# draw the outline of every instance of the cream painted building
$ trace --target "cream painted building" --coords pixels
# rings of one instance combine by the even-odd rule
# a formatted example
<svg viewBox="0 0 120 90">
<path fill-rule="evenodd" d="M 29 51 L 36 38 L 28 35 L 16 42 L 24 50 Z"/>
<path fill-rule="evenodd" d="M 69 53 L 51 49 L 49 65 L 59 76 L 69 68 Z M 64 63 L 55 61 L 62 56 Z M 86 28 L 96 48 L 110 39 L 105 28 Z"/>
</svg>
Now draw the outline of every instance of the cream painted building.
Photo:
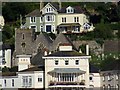
<svg viewBox="0 0 120 90">
<path fill-rule="evenodd" d="M 45 88 L 48 88 L 52 90 L 53 88 L 57 88 L 57 90 L 59 89 L 63 89 L 63 88 L 67 90 L 67 89 L 72 88 L 76 89 L 85 88 L 89 88 L 89 60 L 91 57 L 92 56 L 84 55 L 83 55 L 78 52 L 76 52 L 72 50 L 72 45 L 71 47 L 69 46 L 63 46 L 61 47 L 60 45 L 59 50 L 58 52 L 57 52 L 43 57 L 44 60 L 45 58 Z"/>
<path fill-rule="evenodd" d="M 35 30 L 35 32 L 45 32 L 49 33 L 51 32 L 55 34 L 62 32 L 63 33 L 79 33 L 93 31 L 94 29 L 93 25 L 89 22 L 87 16 L 86 16 L 84 11 L 82 10 L 80 6 L 70 7 L 72 6 L 64 7 L 61 8 L 60 3 L 58 5 L 56 2 L 56 5 L 52 3 L 49 3 L 47 4 L 39 10 L 40 9 L 35 10 L 30 13 L 26 15 L 26 20 L 25 27 L 27 28 L 31 28 Z"/>
</svg>

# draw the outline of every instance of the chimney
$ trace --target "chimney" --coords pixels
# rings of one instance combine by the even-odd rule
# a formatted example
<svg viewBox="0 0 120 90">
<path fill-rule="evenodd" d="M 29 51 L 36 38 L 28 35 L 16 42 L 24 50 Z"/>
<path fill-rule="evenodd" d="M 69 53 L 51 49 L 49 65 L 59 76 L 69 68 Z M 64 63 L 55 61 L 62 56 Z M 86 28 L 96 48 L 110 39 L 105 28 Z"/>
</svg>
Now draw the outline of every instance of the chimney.
<svg viewBox="0 0 120 90">
<path fill-rule="evenodd" d="M 60 44 L 59 45 L 59 51 L 72 51 L 72 47 L 71 44 L 67 43 L 62 43 Z"/>
<path fill-rule="evenodd" d="M 44 2 L 42 2 L 42 0 L 40 2 L 40 11 L 44 6 Z"/>
<path fill-rule="evenodd" d="M 62 6 L 62 4 L 60 0 L 58 0 L 59 6 L 59 10 L 61 10 Z"/>
<path fill-rule="evenodd" d="M 86 45 L 86 55 L 89 55 L 89 45 Z"/>
</svg>

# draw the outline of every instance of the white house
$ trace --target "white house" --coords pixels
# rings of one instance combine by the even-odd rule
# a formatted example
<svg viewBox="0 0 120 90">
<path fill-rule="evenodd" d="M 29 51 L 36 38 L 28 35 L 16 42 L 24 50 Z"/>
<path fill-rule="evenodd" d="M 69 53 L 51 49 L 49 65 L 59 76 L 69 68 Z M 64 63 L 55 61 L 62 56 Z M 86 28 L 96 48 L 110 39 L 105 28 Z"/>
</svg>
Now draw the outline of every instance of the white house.
<svg viewBox="0 0 120 90">
<path fill-rule="evenodd" d="M 56 52 L 48 55 L 47 54 L 43 57 L 44 61 L 44 65 L 40 66 L 31 66 L 30 61 L 30 55 L 19 55 L 17 56 L 18 60 L 18 72 L 14 73 L 15 72 L 6 73 L 2 73 L 2 78 L 0 78 L 0 84 L 2 88 L 7 89 L 9 88 L 12 89 L 24 90 L 23 89 L 35 90 L 40 89 L 38 90 L 48 89 L 52 90 L 54 89 L 58 90 L 60 89 L 64 90 L 73 89 L 83 89 L 90 88 L 93 90 L 100 88 L 100 75 L 97 68 L 96 70 L 90 63 L 89 65 L 89 60 L 91 57 L 88 52 L 89 52 L 89 50 L 85 50 L 87 51 L 87 55 L 83 54 L 73 50 L 71 45 L 66 43 L 64 43 L 59 45 L 59 51 Z M 88 49 L 88 46 L 85 47 Z"/>
<path fill-rule="evenodd" d="M 2 68 L 6 66 L 7 67 L 11 68 L 11 61 L 12 51 L 11 46 L 6 44 L 2 44 L 1 46 L 0 44 L 1 49 L 0 47 L 0 67 Z"/>
<path fill-rule="evenodd" d="M 42 90 L 44 87 L 44 74 L 43 67 L 39 67 L 39 66 L 37 67 L 32 67 L 28 69 L 23 70 L 18 72 L 12 72 L 2 73 L 2 78 L 0 78 L 0 82 L 1 88 L 6 90 L 10 89 L 15 90 L 22 90 L 24 89 L 37 90 L 35 89 L 39 90 L 37 89 Z"/>
<path fill-rule="evenodd" d="M 52 89 L 57 88 L 57 90 L 60 89 L 64 89 L 68 90 L 69 88 L 72 89 L 70 88 L 76 89 L 85 88 L 89 88 L 89 59 L 92 57 L 88 55 L 81 54 L 78 52 L 72 50 L 72 46 L 68 45 L 63 46 L 65 45 L 64 44 L 61 46 L 59 46 L 59 51 L 49 55 L 43 57 L 44 60 L 45 58 L 45 88 L 46 88 Z"/>
<path fill-rule="evenodd" d="M 89 22 L 87 16 L 86 16 L 84 11 L 82 10 L 80 6 L 70 7 L 72 6 L 65 7 L 61 7 L 61 3 L 57 4 L 58 3 L 47 3 L 45 6 L 40 8 L 40 9 L 41 10 L 37 9 L 26 15 L 26 20 L 25 27 L 27 28 L 31 28 L 35 30 L 35 32 L 45 32 L 49 33 L 51 32 L 55 34 L 62 32 L 63 33 L 80 33 L 84 32 L 93 31 L 94 29 L 93 25 Z"/>
<path fill-rule="evenodd" d="M 18 66 L 18 71 L 24 70 L 29 68 L 31 64 L 30 63 L 30 59 L 31 55 L 17 55 L 16 58 L 17 56 Z"/>
</svg>

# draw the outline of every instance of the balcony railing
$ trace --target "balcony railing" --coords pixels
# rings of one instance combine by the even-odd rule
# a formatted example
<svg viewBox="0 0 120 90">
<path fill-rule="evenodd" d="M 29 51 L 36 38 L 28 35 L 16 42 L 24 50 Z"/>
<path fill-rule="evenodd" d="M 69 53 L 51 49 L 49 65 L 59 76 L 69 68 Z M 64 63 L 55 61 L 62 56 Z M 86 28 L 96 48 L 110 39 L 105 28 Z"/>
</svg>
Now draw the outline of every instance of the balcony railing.
<svg viewBox="0 0 120 90">
<path fill-rule="evenodd" d="M 82 82 L 62 82 L 50 81 L 49 86 L 58 85 L 85 85 L 85 82 L 81 81 Z"/>
</svg>

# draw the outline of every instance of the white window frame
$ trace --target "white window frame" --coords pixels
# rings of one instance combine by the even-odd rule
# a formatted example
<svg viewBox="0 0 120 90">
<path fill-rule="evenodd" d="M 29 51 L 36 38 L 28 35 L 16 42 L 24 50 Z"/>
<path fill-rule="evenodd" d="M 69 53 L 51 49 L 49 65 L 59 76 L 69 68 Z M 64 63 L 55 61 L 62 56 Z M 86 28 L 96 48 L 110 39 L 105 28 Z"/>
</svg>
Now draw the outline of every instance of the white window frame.
<svg viewBox="0 0 120 90">
<path fill-rule="evenodd" d="M 15 85 L 14 81 L 16 80 L 12 79 L 12 87 L 16 86 Z"/>
<path fill-rule="evenodd" d="M 22 76 L 22 87 L 31 87 L 32 85 L 32 76 Z"/>
<path fill-rule="evenodd" d="M 57 60 L 55 60 L 55 65 L 58 65 L 59 63 L 59 61 Z"/>
<path fill-rule="evenodd" d="M 62 23 L 66 23 L 67 20 L 66 17 L 62 17 L 61 21 L 62 19 Z"/>
<path fill-rule="evenodd" d="M 75 65 L 79 65 L 79 60 L 75 60 Z"/>
<path fill-rule="evenodd" d="M 39 75 L 38 78 L 38 82 L 40 82 L 38 83 L 43 82 L 43 80 L 42 75 Z"/>
<path fill-rule="evenodd" d="M 43 25 L 40 25 L 40 32 L 43 32 Z"/>
<path fill-rule="evenodd" d="M 40 23 L 44 22 L 43 21 L 43 17 L 41 15 L 40 19 Z"/>
<path fill-rule="evenodd" d="M 52 31 L 54 34 L 55 30 L 55 25 L 52 25 Z"/>
<path fill-rule="evenodd" d="M 120 79 L 119 78 L 118 72 L 115 76 L 116 80 Z"/>
<path fill-rule="evenodd" d="M 46 15 L 45 18 L 45 22 L 50 22 L 54 22 L 55 20 L 55 16 L 53 15 Z M 48 17 L 49 17 L 49 21 L 48 21 Z"/>
<path fill-rule="evenodd" d="M 69 65 L 69 60 L 65 60 L 65 65 Z"/>
<path fill-rule="evenodd" d="M 30 17 L 30 23 L 36 23 L 36 18 L 37 17 Z M 33 18 L 33 22 L 32 19 L 32 18 Z"/>
</svg>

